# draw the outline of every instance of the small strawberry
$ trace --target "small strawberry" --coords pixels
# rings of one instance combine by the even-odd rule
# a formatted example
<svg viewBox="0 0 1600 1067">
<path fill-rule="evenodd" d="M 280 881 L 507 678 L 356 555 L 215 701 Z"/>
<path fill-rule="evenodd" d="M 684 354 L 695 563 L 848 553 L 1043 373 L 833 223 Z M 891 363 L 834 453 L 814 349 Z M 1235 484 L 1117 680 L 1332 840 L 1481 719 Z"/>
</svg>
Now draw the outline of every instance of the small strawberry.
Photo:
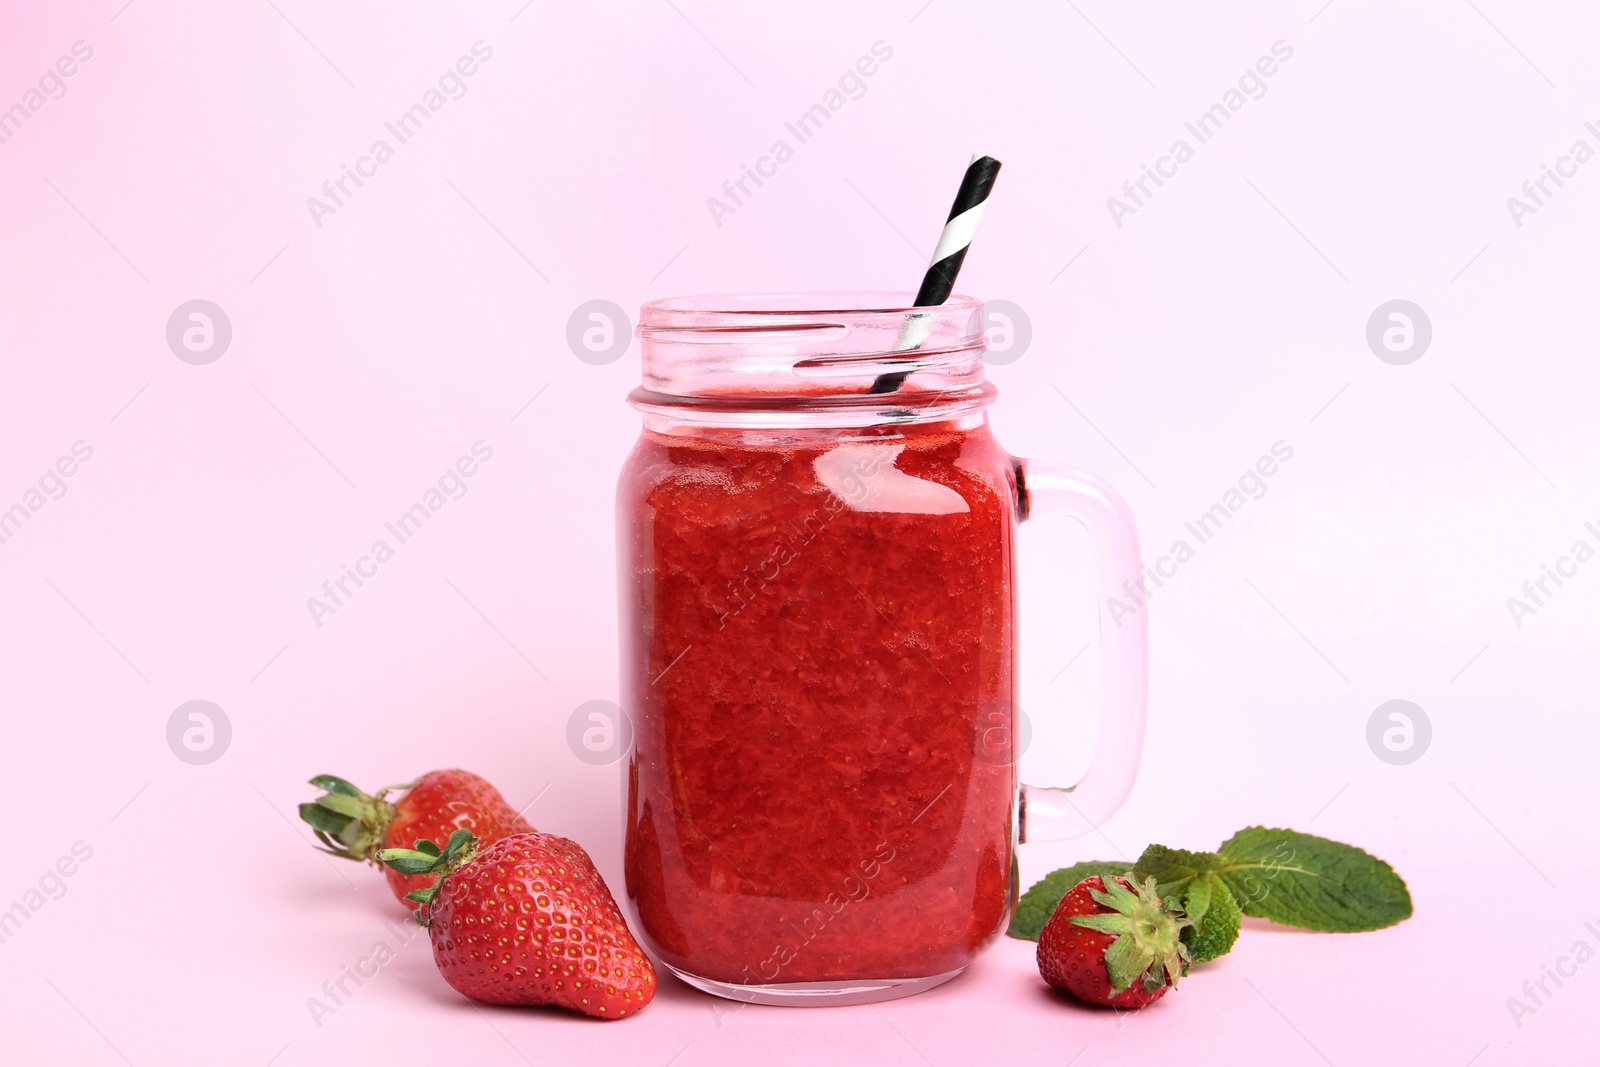
<svg viewBox="0 0 1600 1067">
<path fill-rule="evenodd" d="M 651 1001 L 658 981 L 652 964 L 632 936 L 609 890 L 586 852 L 571 840 L 546 833 L 514 834 L 482 848 L 469 830 L 456 830 L 442 850 L 432 841 L 418 840 L 414 849 L 382 849 L 378 857 L 393 869 L 408 876 L 438 876 L 435 885 L 407 895 L 421 905 L 416 917 L 429 931 L 436 965 L 447 982 L 465 997 L 491 1004 L 556 1005 L 602 1019 L 622 1018 Z"/>
<path fill-rule="evenodd" d="M 1093 876 L 1083 879 L 1064 895 L 1040 933 L 1037 956 L 1041 976 L 1051 985 L 1088 1002 L 1118 1007 L 1140 1008 L 1160 998 L 1188 970 L 1190 955 L 1179 934 L 1188 923 L 1174 899 L 1158 897 L 1154 877 L 1139 886 L 1120 876 Z"/>
<path fill-rule="evenodd" d="M 299 805 L 299 815 L 312 827 L 328 853 L 348 859 L 377 863 L 380 848 L 405 847 L 418 839 L 445 840 L 457 829 L 469 829 L 481 840 L 491 843 L 511 834 L 534 832 L 530 823 L 510 807 L 495 787 L 479 776 L 461 769 L 431 771 L 408 785 L 386 787 L 370 796 L 342 778 L 319 774 L 309 783 L 327 792 L 315 801 Z M 403 902 L 412 891 L 432 885 L 432 877 L 407 876 L 392 869 L 384 869 L 392 893 Z M 392 804 L 386 795 L 395 790 L 407 791 Z"/>
</svg>

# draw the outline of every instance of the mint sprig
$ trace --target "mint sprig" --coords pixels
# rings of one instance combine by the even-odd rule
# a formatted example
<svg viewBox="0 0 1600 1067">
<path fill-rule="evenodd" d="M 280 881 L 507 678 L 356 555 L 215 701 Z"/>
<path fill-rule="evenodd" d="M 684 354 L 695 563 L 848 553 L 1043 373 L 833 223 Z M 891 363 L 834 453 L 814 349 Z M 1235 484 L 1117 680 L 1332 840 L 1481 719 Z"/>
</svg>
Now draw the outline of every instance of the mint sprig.
<svg viewBox="0 0 1600 1067">
<path fill-rule="evenodd" d="M 1290 830 L 1253 827 L 1240 831 L 1213 852 L 1194 852 L 1153 844 L 1146 849 L 1128 877 L 1137 884 L 1154 877 L 1160 897 L 1176 896 L 1190 921 L 1181 934 L 1195 962 L 1214 959 L 1229 951 L 1239 934 L 1241 913 L 1301 928 L 1327 932 L 1368 931 L 1390 926 L 1411 916 L 1414 908 L 1404 882 L 1390 865 L 1354 846 Z M 1035 940 L 1063 895 L 1086 876 L 1122 872 L 1127 864 L 1089 860 L 1051 873 L 1022 896 L 1008 933 L 1022 939 Z"/>
</svg>

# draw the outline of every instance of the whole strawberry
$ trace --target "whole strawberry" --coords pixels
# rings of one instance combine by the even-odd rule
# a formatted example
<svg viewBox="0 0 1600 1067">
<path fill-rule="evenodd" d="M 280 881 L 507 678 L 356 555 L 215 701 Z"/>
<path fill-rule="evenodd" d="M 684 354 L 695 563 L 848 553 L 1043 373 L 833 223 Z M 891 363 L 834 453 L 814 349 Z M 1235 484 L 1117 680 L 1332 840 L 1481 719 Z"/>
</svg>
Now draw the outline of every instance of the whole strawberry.
<svg viewBox="0 0 1600 1067">
<path fill-rule="evenodd" d="M 383 849 L 378 857 L 390 867 L 409 876 L 437 876 L 437 885 L 408 894 L 420 904 L 417 919 L 428 928 L 436 965 L 448 983 L 465 997 L 491 1004 L 556 1005 L 599 1018 L 623 1018 L 651 1001 L 658 982 L 652 963 L 633 938 L 611 894 L 587 853 L 569 839 L 542 833 L 515 834 L 480 849 L 471 831 L 457 830 L 442 850 L 432 841 L 417 841 L 415 849 Z"/>
<path fill-rule="evenodd" d="M 405 848 L 418 839 L 445 840 L 457 829 L 469 829 L 484 842 L 493 842 L 512 834 L 533 832 L 534 827 L 512 809 L 495 787 L 478 775 L 459 769 L 429 771 L 411 784 L 387 787 L 370 796 L 344 779 L 322 774 L 309 781 L 326 794 L 299 807 L 299 816 L 311 826 L 328 853 L 350 859 L 376 863 L 379 850 L 392 847 Z M 434 884 L 431 876 L 407 876 L 387 867 L 384 871 L 393 895 L 403 902 L 411 892 Z M 404 795 L 391 804 L 386 795 L 404 789 Z"/>
<path fill-rule="evenodd" d="M 1139 887 L 1122 876 L 1086 877 L 1064 895 L 1039 936 L 1037 956 L 1040 973 L 1050 985 L 1089 1003 L 1137 1009 L 1160 998 L 1189 968 L 1189 953 L 1179 934 L 1188 923 L 1173 899 L 1161 900 L 1153 877 Z"/>
</svg>

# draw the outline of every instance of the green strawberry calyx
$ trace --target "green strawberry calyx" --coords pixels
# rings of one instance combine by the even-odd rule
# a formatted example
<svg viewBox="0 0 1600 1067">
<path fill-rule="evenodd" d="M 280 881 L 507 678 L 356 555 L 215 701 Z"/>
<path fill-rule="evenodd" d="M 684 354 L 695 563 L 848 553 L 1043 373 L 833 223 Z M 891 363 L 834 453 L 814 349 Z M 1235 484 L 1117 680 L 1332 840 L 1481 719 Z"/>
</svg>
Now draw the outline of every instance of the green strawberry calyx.
<svg viewBox="0 0 1600 1067">
<path fill-rule="evenodd" d="M 419 904 L 415 917 L 421 926 L 429 926 L 428 908 L 437 894 L 445 876 L 472 860 L 478 849 L 478 840 L 470 830 L 458 829 L 452 833 L 443 848 L 431 840 L 417 840 L 412 849 L 394 848 L 379 849 L 376 853 L 376 859 L 402 875 L 438 874 L 433 885 L 407 893 L 405 898 Z"/>
<path fill-rule="evenodd" d="M 1104 891 L 1088 888 L 1091 899 L 1111 911 L 1071 917 L 1067 921 L 1082 928 L 1117 936 L 1104 953 L 1113 996 L 1131 987 L 1137 980 L 1150 992 L 1168 984 L 1176 986 L 1181 975 L 1187 974 L 1191 954 L 1181 938 L 1182 928 L 1190 924 L 1174 897 L 1163 899 L 1157 894 L 1155 878 L 1147 878 L 1142 885 L 1114 876 L 1103 876 Z"/>
<path fill-rule="evenodd" d="M 325 853 L 360 862 L 377 863 L 377 854 L 396 812 L 395 806 L 387 801 L 387 793 L 411 789 L 415 782 L 386 787 L 369 795 L 341 777 L 323 774 L 311 779 L 309 783 L 325 793 L 314 801 L 299 804 L 299 816 L 311 826 Z"/>
</svg>

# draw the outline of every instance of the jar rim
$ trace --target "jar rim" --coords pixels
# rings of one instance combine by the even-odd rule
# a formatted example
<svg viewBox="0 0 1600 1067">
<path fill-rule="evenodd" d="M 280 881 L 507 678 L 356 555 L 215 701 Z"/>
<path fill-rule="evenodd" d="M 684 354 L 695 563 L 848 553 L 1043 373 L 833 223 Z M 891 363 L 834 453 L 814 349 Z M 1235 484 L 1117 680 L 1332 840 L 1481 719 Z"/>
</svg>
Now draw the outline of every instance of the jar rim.
<svg viewBox="0 0 1600 1067">
<path fill-rule="evenodd" d="M 654 300 L 642 306 L 637 331 L 641 352 L 641 385 L 628 396 L 631 404 L 649 415 L 703 423 L 791 425 L 871 425 L 890 420 L 949 418 L 985 406 L 996 393 L 984 375 L 985 336 L 981 301 L 962 294 L 941 305 L 917 307 L 907 292 L 850 291 L 684 296 Z"/>
</svg>

